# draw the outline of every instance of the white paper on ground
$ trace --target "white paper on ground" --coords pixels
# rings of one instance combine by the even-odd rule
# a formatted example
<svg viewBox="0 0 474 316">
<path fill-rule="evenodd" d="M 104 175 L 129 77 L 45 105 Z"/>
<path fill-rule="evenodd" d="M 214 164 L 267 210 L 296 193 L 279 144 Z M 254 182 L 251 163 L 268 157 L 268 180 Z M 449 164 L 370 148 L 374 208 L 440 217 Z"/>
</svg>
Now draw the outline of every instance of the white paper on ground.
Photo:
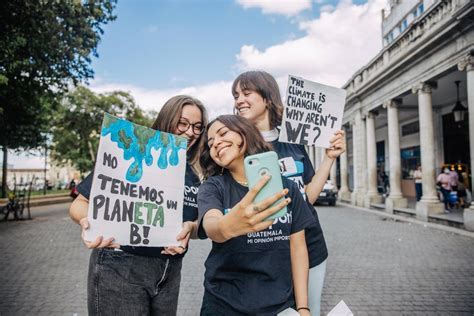
<svg viewBox="0 0 474 316">
<path fill-rule="evenodd" d="M 328 316 L 352 316 L 354 315 L 342 299 L 327 315 Z"/>
<path fill-rule="evenodd" d="M 283 311 L 276 315 L 279 316 L 293 316 L 293 315 L 297 316 L 300 314 L 292 308 L 287 308 L 287 309 Z"/>
</svg>

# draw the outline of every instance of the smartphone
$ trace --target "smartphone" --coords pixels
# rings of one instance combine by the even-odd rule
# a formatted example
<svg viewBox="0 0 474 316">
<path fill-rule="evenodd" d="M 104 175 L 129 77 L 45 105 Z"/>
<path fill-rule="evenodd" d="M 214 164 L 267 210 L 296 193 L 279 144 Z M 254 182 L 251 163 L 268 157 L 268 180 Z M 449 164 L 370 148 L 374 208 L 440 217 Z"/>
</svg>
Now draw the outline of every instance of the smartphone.
<svg viewBox="0 0 474 316">
<path fill-rule="evenodd" d="M 260 202 L 278 192 L 283 191 L 283 186 L 277 154 L 273 151 L 271 151 L 248 156 L 244 159 L 244 166 L 249 188 L 254 187 L 262 177 L 268 174 L 271 175 L 271 179 L 266 184 L 259 192 L 254 200 L 254 204 Z M 265 219 L 265 220 L 269 220 L 284 216 L 287 212 L 287 208 L 285 205 L 281 210 Z M 274 205 L 284 200 L 285 196 L 281 198 L 272 205 Z"/>
</svg>

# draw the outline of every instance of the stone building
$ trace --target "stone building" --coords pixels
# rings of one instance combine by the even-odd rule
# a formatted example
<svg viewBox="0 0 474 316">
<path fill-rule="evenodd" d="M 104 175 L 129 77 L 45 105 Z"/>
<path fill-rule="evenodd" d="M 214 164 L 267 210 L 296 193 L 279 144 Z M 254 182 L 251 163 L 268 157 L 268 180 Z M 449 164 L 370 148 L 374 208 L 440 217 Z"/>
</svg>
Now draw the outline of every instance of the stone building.
<svg viewBox="0 0 474 316">
<path fill-rule="evenodd" d="M 465 185 L 470 188 L 473 181 L 471 169 L 474 165 L 474 1 L 466 0 L 392 0 L 389 10 L 382 11 L 382 34 L 383 48 L 370 62 L 355 73 L 343 87 L 347 92 L 347 97 L 343 122 L 348 150 L 339 159 L 338 168 L 340 191 L 339 197 L 355 205 L 368 207 L 372 204 L 383 203 L 386 211 L 391 213 L 396 208 L 407 208 L 407 199 L 416 196 L 412 174 L 418 164 L 422 165 L 422 199 L 414 206 L 416 217 L 427 221 L 430 215 L 444 212 L 444 206 L 439 200 L 436 188 L 436 177 L 445 165 L 458 172 Z M 464 224 L 466 228 L 474 230 L 473 207 L 464 210 Z M 389 176 L 389 192 L 383 197 L 384 188 L 380 178 L 382 170 Z M 317 150 L 311 154 L 317 166 L 320 155 Z"/>
</svg>

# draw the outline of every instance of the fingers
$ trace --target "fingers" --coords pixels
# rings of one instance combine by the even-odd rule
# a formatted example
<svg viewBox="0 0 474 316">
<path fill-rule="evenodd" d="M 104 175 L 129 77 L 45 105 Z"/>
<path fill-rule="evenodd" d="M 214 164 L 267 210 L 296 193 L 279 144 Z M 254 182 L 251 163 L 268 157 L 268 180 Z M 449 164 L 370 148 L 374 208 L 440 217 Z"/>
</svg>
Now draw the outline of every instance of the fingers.
<svg viewBox="0 0 474 316">
<path fill-rule="evenodd" d="M 175 249 L 177 247 L 165 247 L 164 250 L 161 251 L 161 254 L 174 255 L 178 254 L 177 253 Z"/>
<path fill-rule="evenodd" d="M 335 149 L 341 149 L 345 148 L 345 144 L 343 140 L 336 140 L 335 142 L 331 143 L 331 145 L 330 149 L 334 150 Z"/>
<path fill-rule="evenodd" d="M 95 241 L 91 242 L 87 241 L 84 240 L 85 245 L 86 243 L 87 248 L 91 249 L 94 248 L 98 248 L 98 247 L 102 242 L 104 237 L 100 236 L 98 237 L 97 237 Z"/>
<path fill-rule="evenodd" d="M 254 231 L 258 232 L 268 228 L 269 227 L 273 224 L 273 220 L 268 220 L 270 221 L 266 221 L 260 222 L 254 225 Z"/>
<path fill-rule="evenodd" d="M 271 177 L 270 175 L 266 175 L 261 178 L 253 188 L 251 188 L 241 201 L 241 204 L 242 202 L 244 206 L 251 204 L 260 190 L 264 187 Z"/>
<path fill-rule="evenodd" d="M 105 239 L 101 236 L 97 237 L 95 241 L 91 242 L 84 239 L 85 235 L 85 231 L 89 229 L 89 223 L 87 217 L 83 217 L 79 222 L 80 226 L 81 226 L 82 230 L 81 236 L 83 241 L 87 248 L 91 249 L 96 248 L 104 248 L 108 247 L 111 248 L 120 248 L 120 244 L 112 242 L 115 240 L 114 237 L 112 237 Z"/>
<path fill-rule="evenodd" d="M 345 133 L 343 130 L 337 130 L 330 139 L 330 143 L 334 142 L 335 141 L 340 139 L 344 139 Z"/>
<path fill-rule="evenodd" d="M 277 201 L 281 198 L 288 194 L 288 190 L 286 187 L 285 189 L 265 199 L 259 203 L 255 205 L 254 204 L 253 211 L 256 212 L 260 212 L 264 210 Z"/>
<path fill-rule="evenodd" d="M 84 240 L 84 242 L 87 248 L 91 249 L 96 248 L 104 248 L 108 247 L 115 248 L 120 248 L 120 245 L 116 243 L 113 243 L 114 239 L 114 237 L 109 237 L 111 238 L 104 239 L 103 236 L 98 236 L 95 241 L 91 242 Z"/>
<path fill-rule="evenodd" d="M 280 210 L 291 202 L 291 198 L 287 198 L 275 205 L 266 209 L 267 210 L 262 211 L 254 216 L 254 218 L 255 222 L 259 223 L 263 221 L 266 218 L 272 215 Z"/>
<path fill-rule="evenodd" d="M 112 242 L 109 247 L 113 248 L 120 249 L 121 245 L 117 243 L 114 243 Z"/>
<path fill-rule="evenodd" d="M 100 245 L 99 244 L 99 248 L 111 247 L 112 243 L 115 240 L 113 239 L 115 238 L 111 237 L 107 239 L 104 239 Z"/>
<path fill-rule="evenodd" d="M 192 229 L 192 224 L 185 222 L 183 225 L 182 229 L 178 235 L 177 234 L 176 240 L 179 241 L 186 238 L 186 237 L 190 236 Z"/>
<path fill-rule="evenodd" d="M 79 223 L 82 228 L 82 229 L 87 230 L 89 227 L 89 223 L 87 217 L 82 218 L 79 222 Z"/>
<path fill-rule="evenodd" d="M 190 230 L 187 228 L 183 227 L 183 228 L 178 235 L 177 234 L 176 240 L 179 241 L 183 239 L 184 239 L 190 235 Z"/>
<path fill-rule="evenodd" d="M 162 250 L 161 254 L 173 255 L 180 254 L 184 253 L 187 249 L 185 246 L 179 245 L 180 246 L 175 246 L 165 247 L 164 250 Z"/>
</svg>

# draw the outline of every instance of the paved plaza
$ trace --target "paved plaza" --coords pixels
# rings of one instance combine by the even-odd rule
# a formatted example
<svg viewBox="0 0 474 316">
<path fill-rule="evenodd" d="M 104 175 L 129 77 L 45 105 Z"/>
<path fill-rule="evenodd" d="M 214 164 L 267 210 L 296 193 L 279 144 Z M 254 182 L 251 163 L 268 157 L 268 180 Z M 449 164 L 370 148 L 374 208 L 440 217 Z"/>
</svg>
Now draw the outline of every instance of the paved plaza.
<svg viewBox="0 0 474 316">
<path fill-rule="evenodd" d="M 403 222 L 344 206 L 318 208 L 330 253 L 323 296 L 322 314 L 324 315 L 342 299 L 356 315 L 474 315 L 474 239 L 423 225 Z M 79 227 L 69 219 L 67 212 L 68 203 L 32 209 L 34 220 L 30 221 L 0 223 L 0 315 L 86 315 L 86 281 L 89 251 L 83 246 L 79 236 Z M 210 247 L 209 241 L 193 241 L 184 263 L 178 315 L 198 315 L 203 290 L 202 286 L 204 269 L 203 263 Z"/>
</svg>

